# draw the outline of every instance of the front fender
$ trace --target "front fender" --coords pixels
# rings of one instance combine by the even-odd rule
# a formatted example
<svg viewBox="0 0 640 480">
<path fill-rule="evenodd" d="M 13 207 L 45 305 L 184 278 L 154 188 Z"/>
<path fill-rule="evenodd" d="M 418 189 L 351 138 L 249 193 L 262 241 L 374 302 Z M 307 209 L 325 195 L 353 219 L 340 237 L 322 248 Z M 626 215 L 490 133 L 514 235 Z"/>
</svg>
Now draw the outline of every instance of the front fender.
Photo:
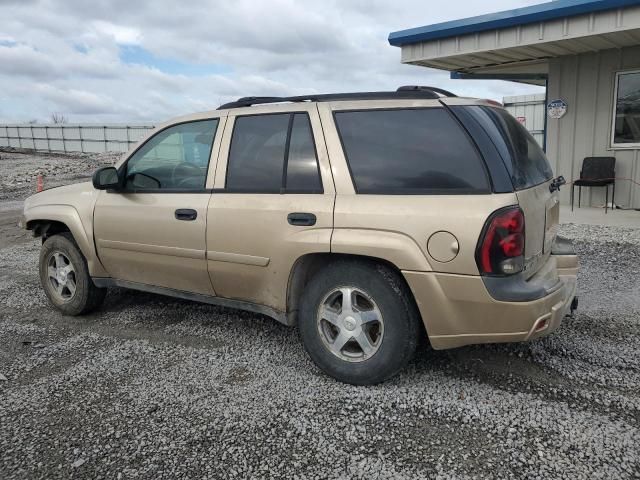
<svg viewBox="0 0 640 480">
<path fill-rule="evenodd" d="M 55 221 L 60 222 L 67 226 L 87 261 L 89 272 L 91 276 L 109 276 L 102 266 L 97 257 L 92 236 L 88 234 L 75 207 L 68 205 L 49 204 L 45 205 L 37 205 L 29 208 L 25 208 L 23 221 L 26 229 L 32 229 L 33 224 L 37 221 Z"/>
</svg>

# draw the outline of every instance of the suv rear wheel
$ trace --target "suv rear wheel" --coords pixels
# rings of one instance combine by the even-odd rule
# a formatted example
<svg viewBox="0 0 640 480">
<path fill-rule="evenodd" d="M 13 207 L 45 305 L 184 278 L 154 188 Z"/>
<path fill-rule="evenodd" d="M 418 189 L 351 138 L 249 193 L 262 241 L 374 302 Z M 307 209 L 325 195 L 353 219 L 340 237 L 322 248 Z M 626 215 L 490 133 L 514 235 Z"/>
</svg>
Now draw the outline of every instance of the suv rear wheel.
<svg viewBox="0 0 640 480">
<path fill-rule="evenodd" d="M 67 315 L 78 315 L 90 312 L 98 307 L 104 299 L 106 294 L 106 289 L 96 287 L 90 276 L 85 259 L 70 233 L 62 233 L 49 237 L 42 245 L 39 262 L 39 270 L 41 283 L 50 302 L 63 313 Z"/>
<path fill-rule="evenodd" d="M 414 355 L 420 332 L 418 313 L 399 274 L 385 266 L 367 262 L 353 261 L 340 261 L 325 268 L 314 276 L 306 288 L 302 298 L 299 322 L 300 335 L 306 350 L 314 362 L 326 373 L 343 382 L 359 385 L 375 384 L 390 378 L 405 366 Z"/>
</svg>

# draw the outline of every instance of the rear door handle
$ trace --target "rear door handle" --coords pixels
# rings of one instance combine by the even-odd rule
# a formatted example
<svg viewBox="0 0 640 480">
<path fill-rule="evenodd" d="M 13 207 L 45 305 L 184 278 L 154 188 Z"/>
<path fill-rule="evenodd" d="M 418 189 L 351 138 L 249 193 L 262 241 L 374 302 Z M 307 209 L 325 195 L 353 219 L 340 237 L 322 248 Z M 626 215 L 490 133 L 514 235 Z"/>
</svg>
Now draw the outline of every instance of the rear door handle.
<svg viewBox="0 0 640 480">
<path fill-rule="evenodd" d="M 196 219 L 197 217 L 197 211 L 193 209 L 179 209 L 175 210 L 175 218 L 178 220 L 188 221 L 192 221 Z"/>
<path fill-rule="evenodd" d="M 316 224 L 316 217 L 313 213 L 296 212 L 288 214 L 287 219 L 289 224 L 295 226 L 312 226 Z"/>
</svg>

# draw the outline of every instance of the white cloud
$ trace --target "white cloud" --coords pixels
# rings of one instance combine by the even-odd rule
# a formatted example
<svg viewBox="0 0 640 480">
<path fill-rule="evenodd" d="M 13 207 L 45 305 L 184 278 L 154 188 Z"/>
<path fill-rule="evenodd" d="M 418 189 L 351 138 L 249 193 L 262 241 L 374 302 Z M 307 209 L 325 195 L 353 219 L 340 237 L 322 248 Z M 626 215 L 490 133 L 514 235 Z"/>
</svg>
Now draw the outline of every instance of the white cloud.
<svg viewBox="0 0 640 480">
<path fill-rule="evenodd" d="M 491 0 L 487 2 L 440 2 L 420 0 L 318 1 L 193 0 L 180 4 L 167 0 L 142 1 L 118 0 L 34 0 L 5 2 L 0 5 L 0 16 L 3 20 L 0 50 L 0 121 L 22 121 L 34 118 L 45 120 L 53 110 L 60 111 L 73 121 L 161 121 L 178 114 L 209 109 L 240 96 L 257 95 L 279 95 L 343 91 L 388 90 L 404 84 L 432 84 L 466 95 L 500 99 L 505 95 L 540 91 L 536 88 L 505 82 L 450 80 L 446 72 L 400 64 L 400 50 L 387 44 L 387 36 L 391 31 L 536 3 L 536 0 Z M 144 56 L 125 63 L 121 58 L 123 46 L 135 46 L 135 52 Z M 189 64 L 207 67 L 198 69 L 181 68 Z"/>
<path fill-rule="evenodd" d="M 113 39 L 117 44 L 128 45 L 136 45 L 140 44 L 142 37 L 141 32 L 137 29 L 114 24 L 106 21 L 97 20 L 91 22 L 92 28 L 101 35 L 106 35 L 113 38 Z"/>
<path fill-rule="evenodd" d="M 25 45 L 18 44 L 13 46 L 0 46 L 0 65 L 3 65 L 2 72 L 5 76 L 25 76 L 31 78 L 44 78 L 50 75 L 58 76 L 57 67 L 54 59 Z"/>
<path fill-rule="evenodd" d="M 110 114 L 118 111 L 118 104 L 108 96 L 82 90 L 58 88 L 48 84 L 34 84 L 34 94 L 49 102 L 54 106 L 56 111 L 65 111 L 72 115 L 75 114 L 83 115 L 104 114 Z"/>
</svg>

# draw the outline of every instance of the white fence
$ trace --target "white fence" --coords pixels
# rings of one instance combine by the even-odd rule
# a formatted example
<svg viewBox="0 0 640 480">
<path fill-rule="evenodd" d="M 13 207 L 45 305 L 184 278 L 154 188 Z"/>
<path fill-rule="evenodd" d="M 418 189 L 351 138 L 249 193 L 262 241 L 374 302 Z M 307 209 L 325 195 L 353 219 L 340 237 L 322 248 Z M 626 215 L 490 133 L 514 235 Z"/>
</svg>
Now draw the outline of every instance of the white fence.
<svg viewBox="0 0 640 480">
<path fill-rule="evenodd" d="M 503 103 L 506 109 L 526 127 L 540 145 L 544 145 L 546 107 L 545 104 L 545 94 L 534 94 L 532 95 L 512 96 L 503 98 Z"/>
<path fill-rule="evenodd" d="M 48 125 L 35 124 L 31 125 L 0 125 L 0 148 L 7 147 L 52 152 L 71 152 L 98 153 L 110 151 L 125 152 L 142 138 L 154 126 L 148 125 L 119 125 L 115 124 L 107 125 L 68 125 L 56 124 Z"/>
<path fill-rule="evenodd" d="M 122 125 L 118 124 L 100 125 L 34 124 L 32 125 L 0 125 L 0 148 L 7 147 L 53 152 L 71 152 L 98 153 L 110 151 L 119 152 L 126 152 L 155 126 L 149 125 Z M 503 102 L 506 109 L 522 123 L 529 130 L 541 146 L 544 142 L 545 116 L 545 94 L 540 94 L 533 95 L 504 97 Z"/>
</svg>

